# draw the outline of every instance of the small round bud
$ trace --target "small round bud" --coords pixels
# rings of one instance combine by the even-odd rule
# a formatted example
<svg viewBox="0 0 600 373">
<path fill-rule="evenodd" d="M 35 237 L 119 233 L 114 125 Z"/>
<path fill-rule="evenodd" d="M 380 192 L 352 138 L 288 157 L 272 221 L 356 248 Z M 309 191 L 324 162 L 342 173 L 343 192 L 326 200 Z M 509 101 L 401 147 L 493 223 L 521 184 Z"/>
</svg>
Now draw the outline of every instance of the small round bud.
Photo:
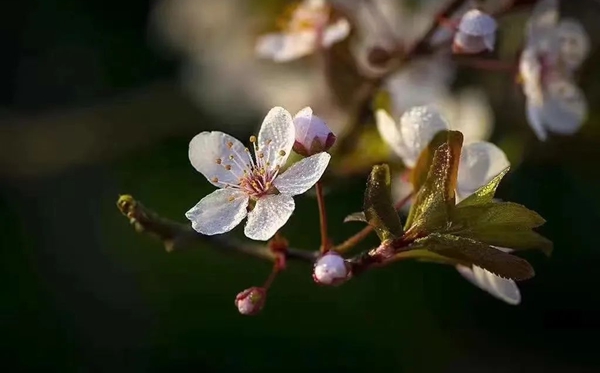
<svg viewBox="0 0 600 373">
<path fill-rule="evenodd" d="M 480 53 L 486 50 L 493 51 L 495 45 L 497 24 L 494 18 L 476 9 L 473 9 L 464 14 L 458 27 L 458 31 L 455 35 L 453 43 L 453 49 L 454 53 L 458 53 L 475 54 Z"/>
<path fill-rule="evenodd" d="M 264 305 L 266 297 L 266 289 L 259 287 L 252 287 L 243 291 L 236 296 L 235 300 L 235 304 L 241 314 L 246 315 L 255 315 L 259 313 L 262 309 Z"/>
<path fill-rule="evenodd" d="M 294 118 L 295 136 L 295 142 L 292 149 L 297 153 L 304 156 L 308 156 L 329 150 L 335 142 L 336 137 L 322 119 L 313 115 L 311 107 L 306 107 L 297 113 Z"/>
<path fill-rule="evenodd" d="M 334 286 L 339 285 L 346 281 L 350 276 L 351 272 L 349 266 L 343 258 L 338 253 L 329 251 L 316 261 L 314 268 L 313 275 L 314 282 L 324 285 L 330 285 Z"/>
</svg>

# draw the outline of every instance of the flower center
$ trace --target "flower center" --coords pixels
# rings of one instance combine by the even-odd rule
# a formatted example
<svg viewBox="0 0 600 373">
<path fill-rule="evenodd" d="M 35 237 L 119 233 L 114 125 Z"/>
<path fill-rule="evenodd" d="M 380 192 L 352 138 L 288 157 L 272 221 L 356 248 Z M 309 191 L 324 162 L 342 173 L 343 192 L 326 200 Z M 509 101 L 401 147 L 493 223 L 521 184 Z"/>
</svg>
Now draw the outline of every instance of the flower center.
<svg viewBox="0 0 600 373">
<path fill-rule="evenodd" d="M 277 191 L 273 186 L 273 182 L 277 176 L 282 165 L 286 155 L 286 151 L 281 149 L 277 149 L 271 139 L 268 139 L 258 146 L 256 136 L 251 136 L 250 141 L 253 147 L 254 157 L 250 152 L 249 148 L 244 149 L 245 155 L 240 154 L 233 146 L 232 142 L 227 143 L 227 147 L 231 152 L 224 158 L 220 158 L 216 159 L 216 163 L 223 166 L 226 170 L 232 173 L 238 181 L 236 184 L 219 181 L 218 178 L 213 178 L 213 182 L 223 185 L 224 188 L 233 188 L 244 192 L 255 199 L 267 194 L 272 194 Z"/>
</svg>

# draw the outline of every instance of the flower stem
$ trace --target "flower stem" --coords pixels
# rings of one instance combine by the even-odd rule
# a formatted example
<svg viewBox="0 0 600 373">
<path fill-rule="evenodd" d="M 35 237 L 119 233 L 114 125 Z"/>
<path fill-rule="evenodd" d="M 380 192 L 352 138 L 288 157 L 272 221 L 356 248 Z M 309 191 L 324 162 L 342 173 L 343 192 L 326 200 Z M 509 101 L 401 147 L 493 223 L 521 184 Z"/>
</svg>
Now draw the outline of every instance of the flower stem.
<svg viewBox="0 0 600 373">
<path fill-rule="evenodd" d="M 315 186 L 316 190 L 319 212 L 320 221 L 321 241 L 320 252 L 323 253 L 329 249 L 330 245 L 328 234 L 327 219 L 326 209 L 325 204 L 323 192 L 321 183 L 317 182 Z"/>
<path fill-rule="evenodd" d="M 340 244 L 333 248 L 337 253 L 343 253 L 347 251 L 355 246 L 362 241 L 373 231 L 373 228 L 370 224 L 363 228 L 363 229 Z M 396 202 L 395 209 L 397 210 L 401 209 L 406 203 L 408 203 L 413 196 L 413 193 L 411 192 L 404 198 L 397 203 Z"/>
<path fill-rule="evenodd" d="M 276 261 L 271 272 L 268 277 L 263 286 L 263 287 L 266 290 L 264 291 L 268 290 L 281 270 L 281 269 L 280 265 Z"/>
</svg>

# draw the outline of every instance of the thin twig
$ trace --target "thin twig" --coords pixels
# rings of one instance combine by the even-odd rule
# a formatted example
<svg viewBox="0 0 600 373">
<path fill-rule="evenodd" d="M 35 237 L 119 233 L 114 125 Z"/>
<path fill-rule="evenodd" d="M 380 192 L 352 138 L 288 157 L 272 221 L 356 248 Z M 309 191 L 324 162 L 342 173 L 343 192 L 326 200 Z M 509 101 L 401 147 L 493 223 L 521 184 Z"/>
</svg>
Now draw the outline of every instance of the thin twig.
<svg viewBox="0 0 600 373">
<path fill-rule="evenodd" d="M 265 245 L 248 244 L 223 235 L 213 236 L 208 236 L 200 234 L 187 225 L 164 218 L 155 212 L 149 209 L 129 195 L 124 195 L 119 198 L 117 205 L 122 214 L 129 218 L 130 223 L 134 226 L 137 232 L 149 234 L 161 240 L 167 252 L 178 251 L 199 243 L 208 243 L 222 251 L 236 252 L 275 262 L 278 255 L 285 255 L 286 259 L 312 263 L 318 258 L 318 253 L 289 247 L 282 253 L 275 253 Z"/>
<path fill-rule="evenodd" d="M 343 253 L 347 251 L 355 246 L 359 243 L 363 241 L 374 229 L 372 225 L 366 225 L 363 229 L 340 244 L 335 247 L 334 250 L 339 253 Z M 395 210 L 400 210 L 404 205 L 410 201 L 414 194 L 412 192 L 401 200 L 395 204 Z"/>
<path fill-rule="evenodd" d="M 325 204 L 324 195 L 321 182 L 317 182 L 315 186 L 316 190 L 319 213 L 320 223 L 321 243 L 320 252 L 323 253 L 328 250 L 330 245 L 329 243 L 330 241 L 328 235 L 327 216 Z"/>
</svg>

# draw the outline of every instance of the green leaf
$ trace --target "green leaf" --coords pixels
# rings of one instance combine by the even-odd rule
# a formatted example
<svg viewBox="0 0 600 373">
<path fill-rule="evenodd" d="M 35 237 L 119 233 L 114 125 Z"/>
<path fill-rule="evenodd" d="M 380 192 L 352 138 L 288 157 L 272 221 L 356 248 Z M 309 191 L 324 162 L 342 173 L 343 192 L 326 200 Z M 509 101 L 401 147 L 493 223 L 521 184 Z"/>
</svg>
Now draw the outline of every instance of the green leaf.
<svg viewBox="0 0 600 373">
<path fill-rule="evenodd" d="M 509 171 L 510 167 L 507 167 L 495 177 L 491 181 L 485 185 L 481 187 L 474 193 L 465 199 L 460 202 L 456 207 L 462 207 L 467 206 L 487 203 L 492 202 L 495 193 L 498 186 L 500 182 L 503 178 Z"/>
<path fill-rule="evenodd" d="M 403 232 L 401 222 L 398 214 L 394 208 L 391 196 L 390 187 L 391 183 L 390 178 L 390 171 L 387 164 L 374 166 L 369 177 L 364 197 L 364 211 L 367 222 L 373 226 L 380 239 L 383 241 L 391 238 L 395 238 L 401 236 Z"/>
<path fill-rule="evenodd" d="M 448 258 L 456 260 L 458 263 L 469 266 L 476 265 L 485 269 L 501 277 L 512 279 L 517 281 L 528 279 L 534 276 L 534 271 L 530 264 L 525 260 L 516 256 L 503 252 L 490 246 L 472 239 L 445 234 L 434 233 L 423 238 L 416 240 L 414 244 L 409 247 L 412 249 L 424 249 Z"/>
<path fill-rule="evenodd" d="M 552 249 L 552 242 L 530 229 L 542 226 L 546 222 L 539 214 L 519 204 L 508 202 L 490 202 L 483 204 L 469 205 L 455 208 L 452 212 L 451 223 L 446 233 L 474 239 L 490 245 L 510 248 L 518 250 L 533 249 L 538 249 L 550 256 Z"/>
<path fill-rule="evenodd" d="M 543 225 L 546 221 L 536 212 L 528 209 L 524 206 L 516 203 L 508 202 L 490 202 L 490 203 L 462 206 L 458 205 L 453 209 L 451 219 L 453 228 L 452 231 L 456 229 L 467 229 L 477 227 L 487 227 L 497 225 L 512 225 L 524 228 L 534 228 Z"/>
<path fill-rule="evenodd" d="M 553 248 L 553 242 L 533 230 L 527 229 L 520 229 L 511 224 L 506 226 L 498 225 L 499 226 L 483 227 L 462 232 L 456 233 L 457 236 L 466 237 L 494 246 L 509 248 L 515 250 L 523 250 L 538 249 L 548 256 L 551 255 Z"/>
<path fill-rule="evenodd" d="M 459 131 L 440 131 L 434 138 L 426 150 L 421 155 L 416 167 L 422 168 L 424 164 L 430 164 L 426 179 L 418 190 L 415 202 L 412 207 L 405 227 L 416 233 L 426 233 L 441 229 L 449 221 L 450 210 L 455 206 L 455 191 L 463 137 Z M 428 160 L 431 154 L 431 161 Z"/>
<path fill-rule="evenodd" d="M 356 212 L 346 216 L 343 221 L 344 223 L 349 222 L 363 222 L 368 223 L 364 212 Z"/>
</svg>

